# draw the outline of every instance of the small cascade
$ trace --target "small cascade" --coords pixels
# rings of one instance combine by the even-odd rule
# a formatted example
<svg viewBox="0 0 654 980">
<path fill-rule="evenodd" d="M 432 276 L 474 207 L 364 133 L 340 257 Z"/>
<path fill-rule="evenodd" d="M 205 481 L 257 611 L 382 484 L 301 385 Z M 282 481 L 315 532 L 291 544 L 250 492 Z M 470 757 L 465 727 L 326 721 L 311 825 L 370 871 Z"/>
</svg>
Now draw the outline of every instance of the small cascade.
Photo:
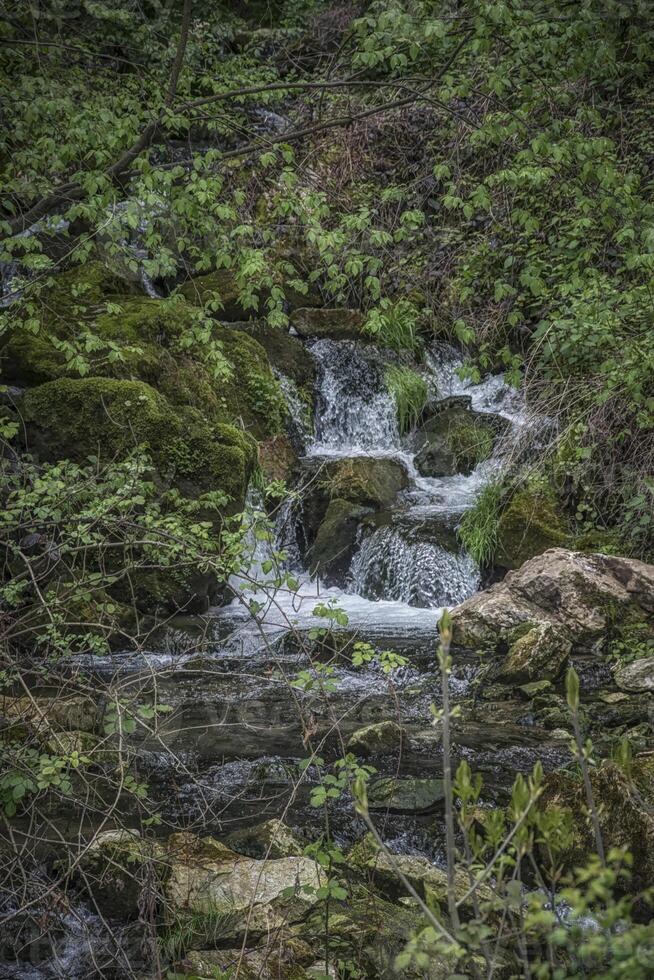
<svg viewBox="0 0 654 980">
<path fill-rule="evenodd" d="M 438 399 L 454 396 L 468 396 L 471 400 L 471 407 L 475 411 L 500 415 L 517 425 L 521 425 L 525 420 L 524 402 L 521 392 L 507 384 L 502 375 L 487 375 L 477 384 L 468 379 L 461 378 L 460 371 L 463 366 L 463 360 L 455 349 L 448 346 L 439 345 L 431 348 L 426 352 L 426 362 L 432 379 L 432 390 Z"/>
<path fill-rule="evenodd" d="M 351 572 L 351 590 L 366 598 L 376 600 L 383 598 L 399 601 L 420 608 L 435 608 L 458 604 L 476 592 L 480 582 L 479 572 L 473 560 L 465 552 L 449 550 L 441 544 L 409 536 L 404 529 L 388 525 L 378 529 L 364 540 L 352 563 Z"/>
<path fill-rule="evenodd" d="M 347 456 L 382 453 L 402 449 L 394 402 L 383 383 L 382 366 L 373 349 L 363 348 L 350 341 L 317 340 L 308 346 L 318 366 L 319 384 L 316 412 L 315 440 L 310 449 L 311 455 L 328 455 Z"/>
</svg>

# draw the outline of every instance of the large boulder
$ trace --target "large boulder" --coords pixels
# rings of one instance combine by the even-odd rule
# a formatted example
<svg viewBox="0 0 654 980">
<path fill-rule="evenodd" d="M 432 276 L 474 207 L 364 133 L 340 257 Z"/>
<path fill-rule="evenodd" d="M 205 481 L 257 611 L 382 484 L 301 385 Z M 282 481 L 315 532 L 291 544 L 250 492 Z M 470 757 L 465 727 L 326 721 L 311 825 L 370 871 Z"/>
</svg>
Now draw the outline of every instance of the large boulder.
<svg viewBox="0 0 654 980">
<path fill-rule="evenodd" d="M 195 409 L 175 407 L 161 394 L 145 383 L 104 378 L 62 379 L 26 391 L 19 401 L 24 424 L 25 446 L 42 462 L 53 462 L 68 459 L 85 463 L 89 456 L 96 456 L 104 464 L 124 458 L 139 446 L 146 448 L 152 460 L 158 489 L 175 489 L 184 498 L 201 504 L 194 518 L 212 522 L 217 533 L 220 529 L 224 515 L 242 510 L 248 483 L 257 463 L 257 448 L 253 439 L 233 426 L 221 423 L 211 424 Z M 120 592 L 120 582 L 110 592 L 120 601 L 131 602 L 133 598 L 144 612 L 151 613 L 157 609 L 199 611 L 204 610 L 215 595 L 217 583 L 213 574 L 201 570 L 160 568 L 139 576 L 133 591 Z M 223 491 L 219 501 L 215 491 Z"/>
<path fill-rule="evenodd" d="M 609 627 L 618 622 L 632 619 L 651 620 L 654 615 L 654 567 L 637 560 L 599 554 L 585 554 L 557 548 L 551 549 L 527 562 L 519 569 L 509 573 L 504 580 L 467 600 L 452 611 L 453 644 L 471 649 L 505 649 L 528 632 L 529 627 L 549 625 L 559 628 L 574 647 L 591 648 L 607 638 Z"/>
<path fill-rule="evenodd" d="M 616 684 L 621 690 L 631 692 L 645 692 L 654 691 L 654 656 L 648 656 L 620 666 L 615 672 L 614 679 Z"/>
<path fill-rule="evenodd" d="M 491 457 L 497 437 L 506 430 L 508 423 L 503 417 L 491 414 L 475 412 L 460 404 L 448 401 L 442 409 L 428 418 L 416 433 L 415 440 L 420 448 L 415 457 L 415 465 L 421 475 L 428 477 L 450 476 L 458 473 L 469 474 L 479 463 Z"/>
<path fill-rule="evenodd" d="M 299 336 L 306 338 L 328 338 L 336 340 L 352 340 L 361 339 L 364 320 L 363 314 L 359 311 L 347 309 L 335 309 L 301 308 L 294 311 L 291 315 L 291 324 Z"/>
<path fill-rule="evenodd" d="M 178 832 L 167 840 L 167 852 L 170 868 L 165 887 L 166 896 L 172 910 L 224 917 L 222 935 L 224 939 L 267 933 L 290 923 L 301 921 L 318 901 L 316 892 L 320 885 L 318 865 L 308 857 L 298 856 L 264 860 L 252 859 L 236 853 L 212 838 L 199 838 L 192 834 Z"/>
</svg>

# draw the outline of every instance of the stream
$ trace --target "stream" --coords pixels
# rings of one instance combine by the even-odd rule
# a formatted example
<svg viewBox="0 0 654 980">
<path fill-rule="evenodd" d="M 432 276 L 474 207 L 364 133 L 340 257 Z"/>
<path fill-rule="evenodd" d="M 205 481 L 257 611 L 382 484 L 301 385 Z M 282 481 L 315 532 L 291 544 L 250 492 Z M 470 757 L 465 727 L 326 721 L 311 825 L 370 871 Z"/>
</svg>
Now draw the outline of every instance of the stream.
<svg viewBox="0 0 654 980">
<path fill-rule="evenodd" d="M 390 462 L 402 471 L 404 485 L 387 508 L 357 530 L 351 560 L 340 581 L 326 584 L 310 573 L 303 491 L 277 507 L 271 541 L 255 533 L 263 512 L 261 498 L 252 490 L 247 502 L 254 530 L 247 537 L 247 571 L 230 582 L 235 599 L 201 617 L 179 619 L 166 630 L 157 646 L 147 652 L 76 658 L 74 668 L 99 676 L 126 696 L 144 700 L 154 695 L 172 709 L 153 734 L 138 732 L 129 738 L 138 755 L 140 771 L 158 805 L 164 832 L 181 829 L 222 837 L 236 829 L 278 816 L 310 840 L 321 835 L 323 815 L 309 803 L 321 776 L 309 746 L 317 745 L 326 765 L 343 755 L 349 738 L 363 726 L 392 719 L 408 733 L 401 753 L 367 760 L 378 770 L 371 786 L 392 775 L 394 790 L 370 806 L 390 851 L 424 856 L 441 865 L 444 859 L 439 735 L 432 723 L 431 706 L 440 701 L 436 656 L 439 618 L 444 608 L 461 602 L 482 587 L 479 570 L 457 541 L 456 526 L 529 422 L 520 394 L 492 375 L 475 384 L 461 380 L 457 352 L 445 347 L 431 349 L 422 366 L 432 412 L 453 398 L 474 411 L 500 417 L 506 427 L 491 457 L 468 472 L 439 477 L 422 476 L 416 464 L 416 432 L 400 435 L 395 406 L 382 378 L 388 357 L 369 345 L 324 339 L 306 342 L 318 370 L 313 433 L 308 429 L 291 381 L 281 378 L 290 413 L 289 426 L 301 447 L 299 487 L 312 486 L 326 466 L 362 458 Z M 457 758 L 467 758 L 487 782 L 489 806 L 519 771 L 528 771 L 539 757 L 554 767 L 567 751 L 531 725 L 521 704 L 499 712 L 491 702 L 478 714 L 468 711 L 457 737 Z M 65 937 L 47 963 L 7 975 L 32 980 L 63 976 L 75 979 L 89 974 L 93 948 L 101 954 L 108 941 L 95 910 L 82 905 L 62 913 L 60 927 Z M 336 842 L 345 848 L 362 835 L 362 825 L 345 797 L 330 805 L 330 826 Z M 450 680 L 453 700 L 473 704 L 478 661 L 456 655 Z M 377 660 L 355 667 L 351 655 L 357 641 L 402 655 L 404 664 L 387 674 Z M 298 587 L 271 587 L 269 566 L 281 564 Z M 117 923 L 111 937 L 126 949 L 133 941 Z M 340 610 L 338 621 L 315 612 Z M 75 821 L 61 817 L 62 829 L 69 832 Z M 296 680 L 302 671 L 309 680 L 302 690 Z"/>
</svg>

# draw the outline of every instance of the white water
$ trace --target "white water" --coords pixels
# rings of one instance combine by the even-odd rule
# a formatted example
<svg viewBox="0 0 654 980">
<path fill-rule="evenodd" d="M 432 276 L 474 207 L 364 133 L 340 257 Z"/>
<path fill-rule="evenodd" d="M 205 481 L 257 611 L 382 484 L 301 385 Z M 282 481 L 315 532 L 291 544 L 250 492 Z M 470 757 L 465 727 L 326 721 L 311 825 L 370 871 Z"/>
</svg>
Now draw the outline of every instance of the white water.
<svg viewBox="0 0 654 980">
<path fill-rule="evenodd" d="M 234 601 L 244 607 L 243 593 L 263 604 L 257 616 L 268 631 L 295 628 L 303 631 L 330 624 L 330 619 L 314 615 L 315 607 L 333 602 L 347 615 L 349 629 L 364 629 L 367 635 L 389 632 L 434 632 L 443 607 L 457 604 L 479 590 L 480 573 L 472 559 L 453 542 L 452 528 L 463 512 L 473 504 L 482 487 L 501 465 L 500 455 L 479 465 L 471 474 L 428 479 L 417 474 L 410 444 L 399 433 L 394 403 L 384 384 L 382 355 L 373 348 L 347 341 L 317 340 L 308 345 L 319 369 L 315 416 L 315 434 L 306 451 L 309 457 L 344 458 L 363 455 L 398 459 L 406 469 L 411 485 L 396 501 L 398 519 L 363 536 L 353 559 L 346 588 L 326 588 L 318 581 L 310 579 L 295 550 L 286 566 L 293 568 L 298 586 L 296 591 L 270 586 L 256 589 L 251 580 L 262 583 L 276 573 L 262 574 L 262 567 L 276 547 L 288 549 L 293 539 L 293 505 L 285 505 L 277 521 L 277 541 L 275 545 L 252 538 L 250 569 L 246 580 L 231 582 L 240 597 Z M 456 395 L 469 396 L 474 410 L 501 414 L 513 423 L 522 419 L 521 397 L 498 376 L 489 376 L 476 385 L 460 379 L 456 371 L 462 362 L 454 350 L 443 348 L 432 350 L 425 361 L 433 400 Z M 449 542 L 444 542 L 429 518 L 449 524 Z M 291 415 L 298 413 L 298 404 L 287 384 L 285 388 Z"/>
</svg>

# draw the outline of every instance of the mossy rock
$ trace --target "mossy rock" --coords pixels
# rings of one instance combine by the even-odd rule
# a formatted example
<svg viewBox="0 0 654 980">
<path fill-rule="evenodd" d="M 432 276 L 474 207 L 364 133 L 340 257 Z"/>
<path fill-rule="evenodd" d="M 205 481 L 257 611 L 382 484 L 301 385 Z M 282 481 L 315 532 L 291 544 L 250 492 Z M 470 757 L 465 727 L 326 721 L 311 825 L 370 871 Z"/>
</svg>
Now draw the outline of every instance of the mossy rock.
<svg viewBox="0 0 654 980">
<path fill-rule="evenodd" d="M 570 640 L 562 630 L 551 624 L 545 623 L 534 626 L 516 639 L 511 645 L 495 679 L 507 684 L 525 685 L 531 682 L 552 681 L 559 677 L 565 667 L 571 648 Z"/>
<path fill-rule="evenodd" d="M 268 326 L 265 321 L 257 320 L 233 324 L 233 327 L 244 331 L 256 340 L 266 351 L 270 364 L 282 374 L 294 381 L 299 390 L 312 395 L 315 381 L 316 371 L 315 362 L 301 341 L 284 330 Z"/>
<path fill-rule="evenodd" d="M 193 409 L 177 410 L 160 394 L 145 383 L 104 378 L 58 379 L 28 391 L 21 398 L 21 411 L 27 428 L 27 447 L 43 460 L 50 461 L 67 458 L 84 462 L 92 454 L 106 461 L 123 457 L 139 445 L 145 445 L 151 454 L 160 479 L 177 486 L 190 497 L 211 490 L 221 490 L 242 507 L 248 480 L 256 463 L 256 446 L 248 436 L 229 425 L 210 425 Z"/>
<path fill-rule="evenodd" d="M 606 760 L 590 772 L 592 790 L 605 850 L 626 849 L 633 857 L 631 878 L 619 886 L 630 892 L 637 893 L 650 887 L 654 878 L 654 813 L 652 809 L 654 785 L 651 754 L 633 759 L 631 772 L 628 776 L 613 762 Z M 572 832 L 567 838 L 567 843 L 558 859 L 569 870 L 584 863 L 596 849 L 592 828 L 586 814 L 586 798 L 582 780 L 564 772 L 556 772 L 546 775 L 541 805 L 546 808 L 557 808 L 562 814 Z"/>
<path fill-rule="evenodd" d="M 195 408 L 175 408 L 159 393 L 145 383 L 104 378 L 60 379 L 27 391 L 21 399 L 21 412 L 25 423 L 26 447 L 42 461 L 54 462 L 63 458 L 86 462 L 89 456 L 96 456 L 104 463 L 124 458 L 139 445 L 151 455 L 160 489 L 176 488 L 186 499 L 197 500 L 207 492 L 221 491 L 226 497 L 225 506 L 206 505 L 198 511 L 198 519 L 213 521 L 215 531 L 220 530 L 224 516 L 242 510 L 248 483 L 257 463 L 257 448 L 253 439 L 233 426 L 225 424 L 210 425 Z M 124 582 L 110 592 L 120 601 L 131 603 L 133 597 L 141 610 L 151 614 L 161 608 L 167 611 L 202 611 L 214 597 L 217 583 L 210 573 L 163 569 L 142 574 L 135 583 Z"/>
<path fill-rule="evenodd" d="M 311 574 L 318 574 L 327 584 L 336 583 L 347 573 L 356 545 L 356 535 L 359 525 L 364 517 L 372 512 L 371 508 L 338 498 L 330 501 L 323 520 L 318 528 L 315 540 L 311 549 Z"/>
<path fill-rule="evenodd" d="M 396 460 L 360 456 L 331 462 L 322 469 L 324 483 L 332 498 L 339 497 L 362 505 L 380 509 L 386 508 L 392 505 L 398 493 L 408 487 L 409 479 L 405 468 Z"/>
<path fill-rule="evenodd" d="M 408 813 L 422 813 L 430 811 L 442 803 L 444 799 L 443 780 L 438 778 L 429 778 L 407 777 L 403 778 L 385 777 L 378 777 L 370 782 L 368 790 L 368 803 L 371 810 L 387 810 L 391 812 Z"/>
<path fill-rule="evenodd" d="M 21 328 L 11 330 L 0 344 L 0 372 L 4 381 L 25 385 L 40 384 L 59 377 L 64 373 L 66 364 L 64 355 L 49 338 L 68 339 L 84 327 L 91 329 L 96 319 L 106 308 L 107 302 L 116 302 L 130 296 L 137 296 L 142 292 L 140 283 L 122 276 L 110 270 L 101 261 L 92 261 L 82 266 L 74 267 L 56 275 L 51 286 L 42 293 L 38 300 L 41 328 L 37 334 Z"/>
<path fill-rule="evenodd" d="M 357 756 L 362 756 L 366 757 L 398 753 L 407 736 L 406 730 L 396 722 L 391 720 L 368 725 L 354 732 L 347 743 L 347 750 Z"/>
<path fill-rule="evenodd" d="M 461 405 L 448 400 L 445 407 L 427 420 L 416 433 L 416 441 L 421 447 L 416 456 L 416 466 L 421 475 L 429 477 L 449 476 L 459 473 L 469 475 L 478 464 L 488 459 L 492 454 L 497 437 L 506 430 L 508 422 L 500 416 L 475 412 Z"/>
<path fill-rule="evenodd" d="M 227 837 L 225 843 L 233 851 L 248 856 L 261 859 L 268 858 L 272 859 L 303 855 L 307 842 L 287 826 L 279 819 L 274 818 L 260 824 L 235 831 Z"/>
<path fill-rule="evenodd" d="M 291 325 L 302 338 L 328 338 L 336 340 L 347 340 L 366 339 L 362 333 L 365 318 L 361 311 L 341 308 L 314 308 L 306 307 L 295 310 L 291 316 Z"/>
<path fill-rule="evenodd" d="M 203 359 L 203 350 L 186 346 L 197 325 L 198 311 L 182 300 L 161 300 L 144 297 L 110 296 L 113 305 L 120 308 L 107 313 L 106 304 L 88 307 L 85 314 L 88 321 L 84 326 L 108 346 L 89 356 L 93 373 L 119 379 L 144 381 L 160 391 L 174 405 L 195 407 L 212 421 L 237 422 L 260 439 L 283 432 L 287 409 L 279 385 L 271 370 L 266 351 L 252 335 L 214 323 L 211 339 L 220 346 L 232 372 L 215 378 L 211 363 Z M 39 384 L 67 376 L 65 357 L 56 346 L 58 341 L 74 339 L 81 326 L 74 316 L 66 320 L 63 315 L 34 335 L 18 328 L 10 334 L 4 346 L 3 378 L 25 385 Z"/>
<path fill-rule="evenodd" d="M 497 532 L 497 547 L 494 561 L 496 566 L 507 569 L 518 568 L 525 562 L 551 548 L 568 546 L 570 541 L 569 529 L 552 492 L 546 488 L 533 490 L 527 487 L 519 490 L 512 496 L 500 514 Z"/>
</svg>

